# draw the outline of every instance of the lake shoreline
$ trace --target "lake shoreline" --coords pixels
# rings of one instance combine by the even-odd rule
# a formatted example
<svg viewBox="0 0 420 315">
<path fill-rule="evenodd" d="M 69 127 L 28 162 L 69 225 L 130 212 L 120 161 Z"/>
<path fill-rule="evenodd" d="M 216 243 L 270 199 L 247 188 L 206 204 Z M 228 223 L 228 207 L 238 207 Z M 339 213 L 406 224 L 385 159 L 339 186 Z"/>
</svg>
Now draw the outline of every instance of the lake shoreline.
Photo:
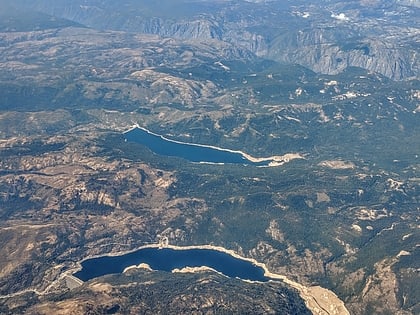
<svg viewBox="0 0 420 315">
<path fill-rule="evenodd" d="M 153 132 L 135 123 L 132 127 L 122 133 L 125 134 L 134 131 L 137 129 L 141 130 L 149 134 L 162 139 L 162 140 L 177 144 L 216 150 L 217 151 L 226 152 L 240 155 L 244 159 L 252 163 L 262 163 L 267 162 L 267 165 L 258 165 L 258 167 L 271 167 L 280 166 L 291 161 L 295 159 L 305 159 L 305 157 L 298 153 L 288 153 L 280 156 L 260 157 L 255 157 L 249 154 L 239 150 L 233 150 L 210 145 L 206 145 L 186 142 L 170 139 L 162 135 Z M 223 162 L 217 163 L 204 161 L 200 161 L 199 163 L 217 164 L 221 165 L 226 164 Z"/>
<path fill-rule="evenodd" d="M 304 301 L 309 310 L 314 314 L 339 314 L 348 315 L 350 314 L 346 308 L 343 301 L 341 301 L 335 293 L 325 288 L 318 286 L 307 287 L 301 284 L 291 280 L 285 276 L 271 272 L 264 263 L 259 262 L 255 259 L 241 256 L 234 251 L 220 246 L 210 245 L 198 245 L 180 246 L 165 244 L 147 244 L 132 250 L 100 255 L 89 256 L 78 262 L 77 267 L 66 272 L 74 277 L 74 274 L 82 269 L 82 263 L 87 260 L 104 257 L 114 257 L 132 253 L 144 249 L 148 248 L 181 250 L 201 249 L 212 250 L 225 253 L 235 258 L 252 263 L 254 265 L 263 269 L 265 277 L 269 278 L 269 281 L 281 281 L 298 291 L 300 296 Z M 197 267 L 191 268 L 187 267 L 180 270 L 175 270 L 172 272 L 201 272 L 205 270 L 212 270 L 204 265 L 203 268 Z M 139 265 L 133 265 L 125 268 L 124 272 L 133 269 L 139 268 L 152 270 L 150 267 L 140 263 Z M 250 281 L 260 283 L 259 281 Z"/>
</svg>

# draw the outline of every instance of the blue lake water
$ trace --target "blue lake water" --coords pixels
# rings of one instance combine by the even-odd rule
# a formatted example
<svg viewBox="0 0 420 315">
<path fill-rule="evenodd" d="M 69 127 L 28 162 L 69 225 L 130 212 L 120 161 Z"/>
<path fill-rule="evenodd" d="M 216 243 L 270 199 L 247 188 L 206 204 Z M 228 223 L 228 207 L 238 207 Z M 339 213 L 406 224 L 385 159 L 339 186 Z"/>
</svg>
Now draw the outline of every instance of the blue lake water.
<svg viewBox="0 0 420 315">
<path fill-rule="evenodd" d="M 244 157 L 240 152 L 233 152 L 208 146 L 179 142 L 167 139 L 159 135 L 150 132 L 142 128 L 134 128 L 124 133 L 125 138 L 129 141 L 137 142 L 147 147 L 156 154 L 167 156 L 174 156 L 186 159 L 192 162 L 217 163 L 222 163 L 239 164 L 261 166 L 266 166 L 271 161 L 257 162 L 253 162 Z"/>
<path fill-rule="evenodd" d="M 143 248 L 136 251 L 118 256 L 104 256 L 85 260 L 81 263 L 82 269 L 73 275 L 83 281 L 85 281 L 108 274 L 121 273 L 128 267 L 142 263 L 148 264 L 153 270 L 157 270 L 170 272 L 174 269 L 181 269 L 185 267 L 196 267 L 207 266 L 229 277 L 236 277 L 245 280 L 258 281 L 263 282 L 271 280 L 264 275 L 264 270 L 260 267 L 255 265 L 251 262 L 234 257 L 227 253 L 216 250 L 208 249 L 185 249 L 179 250 L 167 248 Z"/>
</svg>

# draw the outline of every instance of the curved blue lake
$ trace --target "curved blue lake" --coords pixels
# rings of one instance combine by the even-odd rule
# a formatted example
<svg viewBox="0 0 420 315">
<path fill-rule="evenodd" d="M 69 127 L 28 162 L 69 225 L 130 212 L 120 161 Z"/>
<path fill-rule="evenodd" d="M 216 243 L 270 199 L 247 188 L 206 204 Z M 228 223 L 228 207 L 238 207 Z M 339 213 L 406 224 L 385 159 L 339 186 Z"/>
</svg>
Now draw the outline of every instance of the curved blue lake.
<svg viewBox="0 0 420 315">
<path fill-rule="evenodd" d="M 139 143 L 147 147 L 155 153 L 160 155 L 180 157 L 192 162 L 218 163 L 242 164 L 247 165 L 264 166 L 268 165 L 270 161 L 258 162 L 253 162 L 244 157 L 240 152 L 234 152 L 207 146 L 180 142 L 167 139 L 162 136 L 152 133 L 145 129 L 136 127 L 124 133 L 125 139 L 131 141 Z"/>
<path fill-rule="evenodd" d="M 104 256 L 85 260 L 81 262 L 82 269 L 73 275 L 83 281 L 87 281 L 94 278 L 108 274 L 121 273 L 128 267 L 142 263 L 148 264 L 153 270 L 157 270 L 170 272 L 175 269 L 181 269 L 187 267 L 196 267 L 207 266 L 229 277 L 236 277 L 245 280 L 257 281 L 264 282 L 270 280 L 268 277 L 264 276 L 264 270 L 260 267 L 253 264 L 252 262 L 233 257 L 227 253 L 210 249 L 185 249 L 179 250 L 167 248 L 143 248 L 136 251 L 118 256 Z"/>
</svg>

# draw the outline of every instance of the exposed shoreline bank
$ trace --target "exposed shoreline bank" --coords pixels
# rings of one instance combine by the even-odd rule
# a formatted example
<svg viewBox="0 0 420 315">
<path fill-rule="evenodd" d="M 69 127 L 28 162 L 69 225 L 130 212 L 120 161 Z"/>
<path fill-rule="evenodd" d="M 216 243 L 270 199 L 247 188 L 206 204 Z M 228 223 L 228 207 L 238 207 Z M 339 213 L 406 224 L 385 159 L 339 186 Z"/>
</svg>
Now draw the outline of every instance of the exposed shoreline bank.
<svg viewBox="0 0 420 315">
<path fill-rule="evenodd" d="M 159 137 L 163 140 L 178 144 L 204 148 L 211 149 L 241 155 L 245 159 L 253 163 L 257 163 L 268 162 L 268 164 L 261 167 L 271 167 L 283 165 L 283 164 L 295 159 L 304 159 L 304 157 L 298 153 L 288 153 L 284 155 L 280 156 L 261 157 L 259 158 L 239 150 L 233 150 L 210 145 L 197 144 L 180 141 L 166 138 L 165 136 L 155 133 L 137 124 L 136 124 L 127 130 L 122 133 L 125 134 L 134 130 L 139 129 L 144 131 L 154 136 Z M 206 163 L 204 160 L 202 163 Z"/>
<path fill-rule="evenodd" d="M 78 268 L 71 270 L 71 274 L 73 274 L 80 270 L 82 262 L 90 259 L 109 256 L 109 257 L 125 255 L 146 248 L 167 248 L 175 250 L 205 249 L 219 251 L 230 255 L 235 258 L 250 262 L 264 270 L 264 275 L 272 281 L 280 280 L 298 291 L 300 296 L 304 301 L 309 310 L 314 314 L 325 315 L 348 315 L 350 314 L 346 308 L 343 301 L 341 301 L 335 293 L 328 289 L 316 286 L 307 287 L 289 279 L 285 276 L 270 272 L 265 264 L 257 261 L 252 258 L 243 257 L 233 251 L 219 246 L 207 245 L 200 245 L 182 246 L 155 244 L 148 244 L 132 250 L 102 255 L 97 255 L 88 257 L 78 262 Z M 201 268 L 191 268 L 187 267 L 180 270 L 175 270 L 172 272 L 198 272 L 212 269 L 205 266 Z M 131 269 L 140 268 L 151 270 L 149 266 L 140 263 L 138 266 L 135 265 L 125 268 L 124 272 L 125 272 Z"/>
</svg>

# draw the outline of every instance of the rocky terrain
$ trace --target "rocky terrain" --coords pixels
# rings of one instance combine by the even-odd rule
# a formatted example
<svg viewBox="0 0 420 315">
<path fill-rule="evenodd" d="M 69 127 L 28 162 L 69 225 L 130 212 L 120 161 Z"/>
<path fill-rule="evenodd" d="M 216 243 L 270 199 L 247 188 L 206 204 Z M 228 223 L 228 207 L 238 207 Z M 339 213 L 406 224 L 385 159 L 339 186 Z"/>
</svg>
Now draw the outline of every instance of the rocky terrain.
<svg viewBox="0 0 420 315">
<path fill-rule="evenodd" d="M 358 67 L 381 74 L 395 80 L 401 80 L 416 76 L 419 71 L 418 46 L 419 36 L 418 28 L 419 4 L 415 1 L 332 1 L 316 1 L 309 4 L 305 1 L 260 1 L 256 3 L 250 3 L 246 1 L 222 1 L 210 4 L 205 1 L 162 1 L 158 3 L 127 1 L 123 7 L 111 1 L 74 1 L 68 6 L 66 1 L 29 1 L 19 0 L 18 2 L 45 13 L 80 23 L 94 28 L 119 30 L 147 34 L 154 34 L 167 38 L 178 38 L 192 40 L 207 41 L 215 39 L 224 41 L 263 57 L 284 63 L 299 64 L 319 73 L 330 74 L 337 74 L 350 67 Z"/>
<path fill-rule="evenodd" d="M 177 246 L 215 244 L 266 264 L 270 270 L 306 286 L 321 286 L 335 292 L 352 314 L 415 314 L 419 312 L 418 250 L 420 94 L 416 19 L 401 19 L 418 14 L 416 2 L 359 1 L 357 5 L 333 0 L 308 8 L 304 2 L 220 2 L 208 8 L 205 0 L 157 14 L 154 6 L 142 4 L 142 10 L 135 11 L 136 1 L 127 1 L 127 11 L 138 19 L 102 18 L 113 8 L 109 1 L 84 1 L 81 5 L 63 6 L 63 2 L 34 1 L 29 4 L 42 12 L 14 8 L 1 11 L 0 49 L 0 313 L 128 314 L 138 308 L 146 312 L 230 313 L 252 308 L 255 312 L 302 314 L 304 303 L 287 284 L 251 284 L 209 273 L 176 275 L 138 270 L 129 274 L 107 276 L 80 285 L 68 275 L 82 258 L 129 250 L 164 239 Z M 178 158 L 159 156 L 140 145 L 125 141 L 122 132 L 137 123 L 170 139 L 240 150 L 257 157 L 296 153 L 303 157 L 278 167 L 262 168 L 239 165 L 211 165 L 191 163 Z M 268 18 L 260 22 L 269 9 L 274 18 Z M 378 37 L 377 28 L 387 25 Z"/>
<path fill-rule="evenodd" d="M 131 272 L 123 276 L 114 275 L 106 277 L 103 282 L 96 281 L 60 296 L 55 295 L 42 299 L 42 302 L 28 310 L 27 314 L 60 314 L 140 314 L 168 314 L 172 313 L 193 314 L 255 313 L 260 314 L 311 314 L 299 299 L 296 293 L 289 290 L 277 283 L 266 285 L 246 283 L 236 279 L 228 279 L 216 274 L 184 274 L 180 276 L 158 272 L 151 273 L 139 271 Z M 133 304 L 135 307 L 126 307 Z"/>
</svg>

